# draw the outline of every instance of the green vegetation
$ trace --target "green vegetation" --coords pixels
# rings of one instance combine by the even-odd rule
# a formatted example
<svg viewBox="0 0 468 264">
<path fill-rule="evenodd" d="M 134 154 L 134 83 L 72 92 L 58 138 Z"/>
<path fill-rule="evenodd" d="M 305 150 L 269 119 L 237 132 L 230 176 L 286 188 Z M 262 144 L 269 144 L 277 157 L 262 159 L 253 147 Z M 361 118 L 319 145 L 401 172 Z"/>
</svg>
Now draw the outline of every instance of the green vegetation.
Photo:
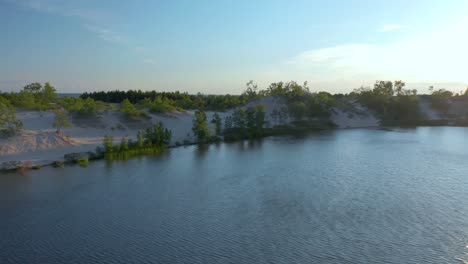
<svg viewBox="0 0 468 264">
<path fill-rule="evenodd" d="M 172 136 L 172 132 L 166 128 L 165 129 L 163 125 L 160 121 L 159 123 L 155 124 L 153 128 L 149 128 L 145 130 L 144 129 L 143 136 L 142 134 L 144 140 L 142 144 L 146 144 L 150 146 L 162 147 L 167 146 L 171 143 L 170 142 Z"/>
<path fill-rule="evenodd" d="M 53 162 L 52 166 L 56 168 L 63 168 L 65 166 L 65 162 L 61 161 L 57 161 Z"/>
<path fill-rule="evenodd" d="M 147 117 L 146 113 L 145 112 L 141 110 L 137 110 L 135 106 L 127 99 L 124 99 L 120 105 L 120 111 L 125 114 L 126 117 L 132 120 L 140 120 Z"/>
<path fill-rule="evenodd" d="M 57 101 L 56 89 L 47 82 L 43 86 L 39 83 L 32 83 L 25 86 L 19 93 L 15 93 L 3 94 L 10 102 L 13 106 L 31 110 L 45 110 L 52 109 Z"/>
<path fill-rule="evenodd" d="M 196 111 L 195 113 L 195 117 L 193 121 L 193 125 L 192 130 L 195 136 L 197 137 L 198 141 L 202 142 L 207 141 L 210 137 L 210 132 L 207 126 L 207 119 L 206 115 L 204 111 Z"/>
<path fill-rule="evenodd" d="M 173 100 L 166 97 L 160 96 L 156 96 L 156 98 L 155 99 L 145 98 L 137 103 L 136 106 L 139 109 L 148 109 L 150 112 L 155 113 L 165 113 L 170 112 L 176 110 L 182 110 L 182 109 L 176 106 L 176 102 Z"/>
<path fill-rule="evenodd" d="M 69 120 L 68 114 L 65 109 L 60 109 L 56 111 L 55 112 L 55 119 L 53 123 L 53 125 L 56 129 L 57 127 L 57 133 L 59 133 L 61 132 L 61 128 L 68 127 L 69 127 L 71 126 L 71 122 Z"/>
<path fill-rule="evenodd" d="M 306 82 L 302 85 L 301 85 L 293 81 L 285 83 L 281 82 L 271 84 L 266 90 L 259 92 L 263 96 L 273 96 L 286 99 L 287 109 L 282 109 L 273 113 L 275 121 L 282 124 L 289 114 L 297 121 L 301 121 L 313 119 L 327 119 L 330 114 L 330 108 L 335 105 L 335 100 L 334 96 L 326 92 L 311 93 Z"/>
<path fill-rule="evenodd" d="M 215 131 L 216 135 L 221 135 L 222 131 L 222 120 L 218 113 L 215 113 L 211 121 L 215 126 Z"/>
<path fill-rule="evenodd" d="M 233 113 L 232 117 L 226 118 L 226 124 L 224 132 L 224 136 L 226 140 L 250 139 L 263 137 L 265 135 L 264 131 L 265 119 L 266 116 L 265 111 L 265 105 L 258 105 L 255 107 L 250 107 L 245 110 L 243 109 L 238 109 Z"/>
<path fill-rule="evenodd" d="M 77 161 L 77 164 L 81 167 L 85 168 L 88 167 L 89 163 L 89 159 L 85 157 L 81 158 L 80 157 Z"/>
<path fill-rule="evenodd" d="M 79 98 L 69 97 L 65 97 L 59 100 L 59 104 L 70 113 L 79 116 L 77 117 L 88 116 L 95 116 L 101 111 L 105 110 L 109 108 L 106 104 L 100 101 L 96 101 L 90 98 L 83 99 Z"/>
<path fill-rule="evenodd" d="M 432 107 L 436 109 L 446 115 L 448 112 L 449 106 L 449 99 L 453 97 L 453 92 L 443 89 L 434 90 L 434 86 L 432 86 L 429 88 L 432 93 L 430 98 Z M 468 88 L 466 92 L 465 90 L 465 94 L 467 94 Z"/>
<path fill-rule="evenodd" d="M 382 125 L 399 126 L 418 125 L 421 119 L 421 114 L 419 108 L 419 100 L 416 90 L 410 90 L 404 89 L 405 83 L 401 81 L 396 81 L 393 83 L 390 81 L 377 81 L 374 85 L 374 89 L 366 88 L 358 88 L 350 94 L 357 99 L 362 104 L 375 112 L 382 119 Z"/>
<path fill-rule="evenodd" d="M 17 119 L 15 114 L 16 112 L 15 108 L 13 107 L 7 99 L 1 96 L 0 97 L 0 133 L 3 134 L 9 134 L 7 135 L 13 134 L 20 130 L 23 126 L 22 122 Z"/>
<path fill-rule="evenodd" d="M 61 111 L 64 109 L 70 115 L 81 117 L 97 115 L 99 111 L 102 111 L 109 108 L 109 106 L 102 102 L 94 100 L 90 98 L 86 99 L 76 98 L 70 97 L 58 98 L 55 88 L 51 84 L 47 82 L 43 85 L 36 82 L 27 85 L 19 92 L 4 93 L 0 94 L 1 97 L 8 102 L 8 104 L 15 108 L 19 108 L 29 110 L 38 110 L 43 111 L 48 110 Z"/>
<path fill-rule="evenodd" d="M 191 95 L 187 93 L 182 93 L 178 91 L 174 92 L 160 92 L 152 91 L 130 90 L 128 91 L 106 91 L 87 93 L 83 93 L 80 97 L 83 99 L 90 98 L 109 103 L 119 103 L 126 99 L 127 99 L 133 104 L 141 104 L 145 107 L 149 107 L 151 112 L 163 113 L 175 109 L 185 109 L 210 110 L 224 111 L 234 107 L 245 105 L 250 100 L 248 95 L 244 94 L 240 95 L 206 95 L 199 93 L 195 95 Z"/>
<path fill-rule="evenodd" d="M 98 147 L 97 151 L 98 155 L 110 160 L 117 159 L 127 159 L 135 156 L 160 154 L 167 148 L 170 143 L 172 133 L 159 122 L 152 127 L 138 133 L 136 142 L 129 140 L 126 136 L 122 138 L 120 144 L 114 144 L 114 137 L 108 135 L 104 136 L 103 143 L 103 147 Z"/>
</svg>

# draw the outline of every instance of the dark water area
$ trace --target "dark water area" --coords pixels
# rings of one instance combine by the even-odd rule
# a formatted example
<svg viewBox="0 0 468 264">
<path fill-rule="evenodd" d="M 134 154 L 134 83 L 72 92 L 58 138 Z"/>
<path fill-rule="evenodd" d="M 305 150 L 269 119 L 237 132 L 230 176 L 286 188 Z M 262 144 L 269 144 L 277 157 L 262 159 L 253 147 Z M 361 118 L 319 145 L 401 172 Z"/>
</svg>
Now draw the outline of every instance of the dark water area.
<svg viewBox="0 0 468 264">
<path fill-rule="evenodd" d="M 468 257 L 468 128 L 433 127 L 391 131 L 367 130 L 347 130 L 324 132 L 300 138 L 279 137 L 257 141 L 173 149 L 160 157 L 148 157 L 110 164 L 103 161 L 92 163 L 88 168 L 68 167 L 61 169 L 46 168 L 21 175 L 14 173 L 0 175 L 0 263 L 399 263 L 463 263 Z"/>
</svg>

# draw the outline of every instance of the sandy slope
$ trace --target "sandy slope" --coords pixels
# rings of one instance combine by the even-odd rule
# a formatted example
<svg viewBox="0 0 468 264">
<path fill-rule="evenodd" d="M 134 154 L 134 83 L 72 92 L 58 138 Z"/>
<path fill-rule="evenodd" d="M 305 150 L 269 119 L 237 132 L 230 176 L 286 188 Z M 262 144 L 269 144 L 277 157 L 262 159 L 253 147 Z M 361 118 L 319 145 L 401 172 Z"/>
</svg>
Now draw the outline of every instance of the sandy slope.
<svg viewBox="0 0 468 264">
<path fill-rule="evenodd" d="M 62 129 L 63 135 L 58 134 L 53 126 L 55 114 L 51 112 L 29 111 L 19 111 L 16 116 L 24 123 L 24 130 L 17 136 L 0 139 L 0 162 L 14 160 L 31 160 L 37 163 L 46 163 L 51 161 L 63 159 L 63 155 L 67 153 L 87 151 L 92 151 L 102 144 L 103 135 L 114 135 L 115 142 L 119 142 L 124 135 L 135 140 L 139 130 L 149 127 L 158 122 L 162 122 L 168 129 L 172 130 L 172 143 L 179 142 L 186 140 L 193 141 L 192 123 L 194 116 L 194 111 L 178 112 L 167 114 L 149 114 L 150 120 L 130 121 L 125 118 L 117 111 L 107 111 L 101 114 L 99 118 L 89 118 L 85 119 L 75 118 L 72 122 L 72 127 Z M 357 103 L 353 103 L 352 110 L 334 109 L 332 119 L 340 128 L 359 127 L 377 127 L 379 121 Z M 267 126 L 276 125 L 278 121 L 273 119 L 271 114 L 275 110 L 279 111 L 285 107 L 285 101 L 279 98 L 271 97 L 265 97 L 260 100 L 249 103 L 245 108 L 259 104 L 265 105 Z M 225 112 L 218 112 L 222 119 L 232 114 L 235 108 Z M 209 121 L 212 119 L 214 112 L 206 112 Z M 285 118 L 284 123 L 291 122 L 290 118 Z M 209 123 L 210 130 L 214 130 L 214 125 Z"/>
<path fill-rule="evenodd" d="M 420 96 L 419 99 L 419 107 L 420 111 L 426 120 L 438 120 L 443 119 L 443 118 L 442 114 L 435 110 L 436 109 L 431 108 L 431 103 L 427 97 Z"/>
<path fill-rule="evenodd" d="M 139 130 L 152 126 L 155 123 L 161 121 L 167 127 L 173 131 L 173 141 L 181 141 L 185 139 L 193 139 L 186 135 L 191 132 L 192 117 L 192 113 L 174 113 L 170 115 L 151 115 L 152 120 L 134 121 L 128 121 L 118 111 L 107 111 L 98 118 L 72 120 L 72 127 L 62 129 L 62 135 L 57 133 L 53 125 L 55 113 L 51 112 L 27 111 L 21 111 L 16 115 L 24 123 L 24 130 L 18 135 L 12 137 L 0 139 L 0 162 L 12 160 L 26 160 L 43 161 L 58 160 L 62 159 L 64 154 L 73 152 L 92 151 L 98 146 L 102 144 L 103 135 L 113 135 L 115 141 L 119 142 L 123 136 L 135 139 Z"/>
<path fill-rule="evenodd" d="M 378 127 L 380 121 L 365 107 L 354 101 L 347 103 L 345 107 L 334 107 L 332 110 L 331 121 L 336 124 L 340 128 L 357 128 Z"/>
</svg>

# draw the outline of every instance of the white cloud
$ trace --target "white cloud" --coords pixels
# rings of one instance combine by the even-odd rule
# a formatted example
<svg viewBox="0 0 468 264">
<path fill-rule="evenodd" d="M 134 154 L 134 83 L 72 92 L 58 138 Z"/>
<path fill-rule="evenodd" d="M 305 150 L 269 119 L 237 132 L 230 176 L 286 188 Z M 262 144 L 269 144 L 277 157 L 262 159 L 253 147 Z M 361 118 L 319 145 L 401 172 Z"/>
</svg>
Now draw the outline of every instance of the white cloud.
<svg viewBox="0 0 468 264">
<path fill-rule="evenodd" d="M 468 74 L 466 74 L 466 63 L 468 59 L 468 53 L 466 49 L 468 45 L 468 35 L 464 34 L 468 24 L 468 19 L 462 19 L 443 27 L 437 28 L 425 33 L 402 40 L 388 43 L 352 43 L 309 50 L 299 54 L 280 65 L 273 66 L 264 73 L 264 79 L 279 78 L 283 80 L 307 80 L 323 84 L 337 83 L 358 86 L 362 84 L 371 84 L 376 80 L 383 79 L 394 80 L 401 79 L 414 84 L 447 84 L 446 88 L 452 88 L 458 90 L 468 84 Z"/>
<path fill-rule="evenodd" d="M 399 30 L 409 27 L 407 25 L 395 24 L 386 24 L 384 25 L 377 30 L 380 32 L 387 32 Z"/>
<path fill-rule="evenodd" d="M 111 14 L 97 10 L 83 8 L 78 5 L 79 1 L 68 1 L 46 0 L 7 0 L 26 8 L 31 9 L 42 13 L 46 13 L 59 16 L 75 18 L 81 22 L 87 30 L 94 33 L 103 40 L 114 43 L 124 44 L 126 41 L 125 37 L 103 26 L 107 20 L 110 20 Z"/>
</svg>

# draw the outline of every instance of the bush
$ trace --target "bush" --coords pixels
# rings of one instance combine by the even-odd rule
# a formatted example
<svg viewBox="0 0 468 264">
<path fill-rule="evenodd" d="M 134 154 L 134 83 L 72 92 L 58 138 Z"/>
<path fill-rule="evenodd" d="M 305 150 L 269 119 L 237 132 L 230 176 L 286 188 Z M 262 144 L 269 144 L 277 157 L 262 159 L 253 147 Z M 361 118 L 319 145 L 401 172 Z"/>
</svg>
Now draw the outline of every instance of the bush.
<svg viewBox="0 0 468 264">
<path fill-rule="evenodd" d="M 10 103 L 7 99 L 0 96 L 0 132 L 1 134 L 10 135 L 14 134 L 18 131 L 22 129 L 23 125 L 22 122 L 17 119 L 15 113 L 15 109 Z"/>
<path fill-rule="evenodd" d="M 121 103 L 120 107 L 120 111 L 126 115 L 126 117 L 135 120 L 141 120 L 142 118 L 146 118 L 148 117 L 146 113 L 145 112 L 141 110 L 137 110 L 135 106 L 128 100 L 130 99 L 126 99 Z"/>
<path fill-rule="evenodd" d="M 62 161 L 55 161 L 52 165 L 54 166 L 52 167 L 59 168 L 63 168 L 65 165 L 66 164 Z"/>
<path fill-rule="evenodd" d="M 85 157 L 84 157 L 82 158 L 81 158 L 77 160 L 77 164 L 81 167 L 88 167 L 89 163 L 89 159 Z"/>
</svg>

